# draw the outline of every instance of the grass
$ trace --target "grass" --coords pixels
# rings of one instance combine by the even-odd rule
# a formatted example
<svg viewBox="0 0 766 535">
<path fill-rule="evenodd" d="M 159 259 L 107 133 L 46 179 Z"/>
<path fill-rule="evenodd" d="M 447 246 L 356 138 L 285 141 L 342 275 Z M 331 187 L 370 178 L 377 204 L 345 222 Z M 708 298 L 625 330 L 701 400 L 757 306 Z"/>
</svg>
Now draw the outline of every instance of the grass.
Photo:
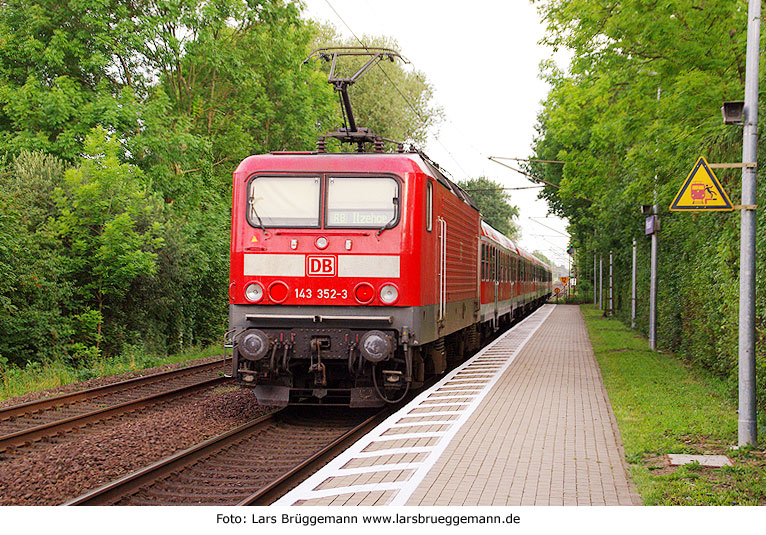
<svg viewBox="0 0 766 535">
<path fill-rule="evenodd" d="M 737 443 L 737 424 L 736 401 L 731 399 L 725 382 L 702 371 L 690 368 L 674 355 L 649 350 L 647 341 L 617 320 L 605 318 L 595 305 L 584 305 L 580 307 L 585 317 L 590 337 L 618 423 L 634 481 L 646 505 L 766 505 L 766 456 L 763 451 L 752 448 L 735 451 L 729 448 Z M 670 453 L 729 455 L 735 463 L 734 467 L 715 469 L 694 465 L 668 467 L 664 456 Z"/>
<path fill-rule="evenodd" d="M 94 378 L 123 373 L 215 355 L 221 353 L 221 348 L 217 346 L 207 348 L 193 347 L 172 355 L 148 355 L 139 351 L 134 351 L 118 357 L 98 359 L 86 367 L 76 367 L 68 363 L 61 361 L 31 363 L 23 368 L 12 366 L 0 366 L 0 401 L 31 392 L 44 390 Z"/>
</svg>

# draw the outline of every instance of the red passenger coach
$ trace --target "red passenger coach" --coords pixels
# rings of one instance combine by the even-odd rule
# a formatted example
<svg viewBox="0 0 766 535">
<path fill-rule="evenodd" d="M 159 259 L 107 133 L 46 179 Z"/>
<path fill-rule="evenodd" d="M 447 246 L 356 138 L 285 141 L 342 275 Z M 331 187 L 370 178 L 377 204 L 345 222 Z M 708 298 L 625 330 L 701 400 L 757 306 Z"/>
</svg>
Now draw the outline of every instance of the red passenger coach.
<svg viewBox="0 0 766 535">
<path fill-rule="evenodd" d="M 519 274 L 533 265 L 542 271 L 542 264 L 524 256 L 507 239 L 482 222 L 471 197 L 449 180 L 422 153 L 316 153 L 275 153 L 246 158 L 234 172 L 230 284 L 230 334 L 234 349 L 234 375 L 244 384 L 253 386 L 261 404 L 322 403 L 363 407 L 398 401 L 410 388 L 421 385 L 426 374 L 445 372 L 448 356 L 461 358 L 479 347 L 480 338 L 544 297 L 544 288 L 532 281 L 512 282 L 511 257 Z"/>
<path fill-rule="evenodd" d="M 552 277 L 551 268 L 534 256 L 519 248 L 509 239 L 487 224 L 482 221 L 481 238 L 481 309 L 480 320 L 483 325 L 493 325 L 496 329 L 498 322 L 507 322 L 520 318 L 549 297 L 552 290 Z"/>
</svg>

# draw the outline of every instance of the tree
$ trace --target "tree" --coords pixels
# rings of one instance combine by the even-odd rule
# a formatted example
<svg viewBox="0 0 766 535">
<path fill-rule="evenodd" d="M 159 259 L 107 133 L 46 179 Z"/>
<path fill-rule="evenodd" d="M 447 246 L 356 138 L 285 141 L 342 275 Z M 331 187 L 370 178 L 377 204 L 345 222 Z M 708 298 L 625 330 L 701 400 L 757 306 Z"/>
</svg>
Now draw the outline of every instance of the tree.
<svg viewBox="0 0 766 535">
<path fill-rule="evenodd" d="M 509 204 L 510 195 L 503 189 L 502 185 L 482 176 L 480 178 L 457 182 L 459 186 L 468 192 L 479 208 L 483 218 L 487 223 L 511 239 L 517 241 L 520 237 L 520 229 L 514 219 L 518 217 L 518 207 Z"/>
<path fill-rule="evenodd" d="M 72 331 L 72 320 L 62 313 L 63 306 L 71 296 L 71 287 L 63 277 L 63 266 L 57 235 L 50 229 L 49 220 L 57 211 L 51 193 L 63 183 L 64 166 L 58 158 L 40 153 L 23 151 L 8 164 L 3 163 L 0 175 L 0 364 L 7 362 L 18 364 L 39 359 L 49 359 L 66 353 Z"/>
<path fill-rule="evenodd" d="M 548 257 L 538 250 L 535 250 L 532 254 L 539 259 L 553 268 L 554 264 Z"/>
<path fill-rule="evenodd" d="M 136 128 L 135 95 L 128 73 L 141 71 L 135 61 L 135 47 L 144 35 L 130 10 L 136 6 L 118 0 L 71 2 L 44 0 L 30 2 L 11 0 L 0 5 L 0 34 L 3 44 L 0 48 L 0 150 L 15 155 L 23 149 L 43 151 L 71 161 L 76 158 L 90 129 L 99 124 L 122 134 Z"/>
<path fill-rule="evenodd" d="M 228 0 L 214 3 L 186 0 L 176 0 L 158 5 L 156 15 L 164 24 L 154 25 L 152 54 L 146 54 L 160 82 L 150 89 L 142 115 L 144 127 L 129 143 L 133 161 L 152 177 L 154 187 L 161 191 L 167 202 L 208 202 L 207 193 L 228 201 L 232 171 L 240 161 L 251 154 L 279 150 L 310 150 L 335 112 L 332 91 L 319 71 L 310 65 L 301 68 L 301 63 L 308 54 L 314 30 L 301 21 L 297 4 L 275 0 L 255 4 L 241 0 Z"/>
<path fill-rule="evenodd" d="M 111 313 L 123 300 L 130 299 L 129 291 L 139 278 L 156 274 L 157 251 L 161 246 L 162 213 L 158 198 L 147 192 L 140 169 L 119 161 L 120 145 L 104 130 L 98 127 L 86 140 L 85 154 L 77 166 L 66 171 L 63 185 L 53 192 L 58 214 L 51 220 L 52 227 L 62 242 L 65 275 L 72 285 L 73 296 L 65 307 L 81 327 L 81 338 L 72 349 L 76 356 L 97 356 L 105 339 L 103 328 L 105 323 L 113 336 L 108 339 L 108 347 L 112 353 L 117 351 L 122 328 Z"/>
</svg>

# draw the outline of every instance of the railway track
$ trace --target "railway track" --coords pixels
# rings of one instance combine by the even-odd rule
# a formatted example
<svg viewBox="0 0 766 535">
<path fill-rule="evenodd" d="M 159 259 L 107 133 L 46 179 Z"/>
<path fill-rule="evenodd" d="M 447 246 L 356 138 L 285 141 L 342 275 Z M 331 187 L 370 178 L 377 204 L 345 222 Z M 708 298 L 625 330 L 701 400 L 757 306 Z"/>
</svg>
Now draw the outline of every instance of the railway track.
<svg viewBox="0 0 766 535">
<path fill-rule="evenodd" d="M 389 413 L 390 409 L 374 412 L 343 409 L 329 411 L 325 408 L 290 407 L 267 415 L 170 457 L 66 503 L 68 505 L 267 505 L 323 465 L 373 427 Z"/>
<path fill-rule="evenodd" d="M 52 397 L 0 409 L 0 453 L 5 452 L 124 414 L 132 412 L 175 398 L 224 383 L 230 379 L 220 374 L 226 363 L 223 359 L 127 380 L 81 391 Z"/>
</svg>

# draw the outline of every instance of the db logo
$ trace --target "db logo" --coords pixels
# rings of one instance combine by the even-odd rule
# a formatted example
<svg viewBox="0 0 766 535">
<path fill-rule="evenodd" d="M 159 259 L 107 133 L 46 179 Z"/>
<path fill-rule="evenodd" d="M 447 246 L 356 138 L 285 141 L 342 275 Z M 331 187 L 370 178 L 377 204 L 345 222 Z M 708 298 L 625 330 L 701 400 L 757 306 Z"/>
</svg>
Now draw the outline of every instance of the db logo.
<svg viewBox="0 0 766 535">
<path fill-rule="evenodd" d="M 308 276 L 317 276 L 321 277 L 334 276 L 336 275 L 336 256 L 307 256 L 307 272 Z"/>
</svg>

